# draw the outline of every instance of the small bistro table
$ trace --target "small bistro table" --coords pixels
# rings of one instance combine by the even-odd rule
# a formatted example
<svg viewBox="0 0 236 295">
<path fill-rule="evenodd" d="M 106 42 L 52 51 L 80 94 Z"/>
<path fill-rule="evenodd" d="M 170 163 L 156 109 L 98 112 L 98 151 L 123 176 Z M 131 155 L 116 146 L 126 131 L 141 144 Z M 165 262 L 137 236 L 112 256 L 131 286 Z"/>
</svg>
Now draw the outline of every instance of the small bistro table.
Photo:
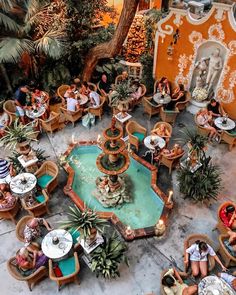
<svg viewBox="0 0 236 295">
<path fill-rule="evenodd" d="M 43 105 L 41 105 L 35 109 L 27 109 L 26 112 L 27 117 L 34 120 L 35 119 L 40 118 L 45 113 L 46 109 L 47 108 Z"/>
<path fill-rule="evenodd" d="M 133 116 L 127 113 L 126 112 L 126 116 L 122 116 L 124 115 L 120 112 L 119 113 L 115 115 L 116 121 L 117 119 L 118 125 L 122 128 L 123 134 L 123 138 L 121 138 L 125 141 L 129 140 L 128 139 L 128 136 L 126 134 L 126 126 L 129 121 L 132 117 Z"/>
<path fill-rule="evenodd" d="M 153 99 L 156 103 L 164 105 L 162 104 L 168 104 L 171 100 L 171 96 L 169 94 L 165 94 L 163 97 L 162 93 L 157 92 L 153 97 Z"/>
<path fill-rule="evenodd" d="M 145 158 L 150 152 L 151 156 L 151 164 L 153 164 L 153 158 L 155 151 L 155 150 L 158 146 L 160 150 L 164 148 L 166 144 L 165 140 L 159 136 L 155 135 L 150 135 L 144 138 L 144 144 L 148 149 L 144 155 Z"/>
<path fill-rule="evenodd" d="M 202 279 L 198 285 L 198 294 L 201 295 L 215 294 L 220 295 L 226 294 L 229 295 L 234 295 L 235 293 L 235 291 L 224 281 L 218 277 L 213 275 L 210 275 Z"/>
<path fill-rule="evenodd" d="M 13 193 L 20 197 L 24 197 L 29 194 L 32 194 L 35 188 L 37 183 L 37 179 L 34 174 L 28 173 L 23 173 L 19 174 L 13 178 L 12 179 L 10 183 L 10 188 Z"/>
<path fill-rule="evenodd" d="M 41 247 L 44 254 L 46 256 L 51 259 L 59 260 L 65 258 L 71 249 L 73 244 L 73 240 L 71 234 L 67 231 L 63 229 L 56 229 L 51 231 L 50 231 L 43 239 Z M 55 242 L 54 239 L 58 239 Z"/>
<path fill-rule="evenodd" d="M 222 130 L 231 130 L 235 128 L 235 123 L 232 119 L 228 118 L 221 117 L 217 117 L 214 121 L 214 122 L 216 126 L 217 127 Z M 225 120 L 225 124 L 224 122 Z"/>
</svg>

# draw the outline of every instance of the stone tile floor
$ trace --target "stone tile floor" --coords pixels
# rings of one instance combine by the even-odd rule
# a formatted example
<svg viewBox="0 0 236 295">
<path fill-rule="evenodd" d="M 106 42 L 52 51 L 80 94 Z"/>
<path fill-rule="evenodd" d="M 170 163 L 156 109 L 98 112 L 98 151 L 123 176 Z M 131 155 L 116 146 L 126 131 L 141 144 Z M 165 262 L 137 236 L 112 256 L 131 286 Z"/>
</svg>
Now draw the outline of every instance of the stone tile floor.
<svg viewBox="0 0 236 295">
<path fill-rule="evenodd" d="M 122 265 L 120 271 L 121 277 L 110 282 L 97 277 L 81 262 L 81 270 L 79 277 L 81 282 L 80 286 L 72 284 L 65 286 L 59 293 L 65 294 L 96 295 L 106 295 L 110 294 L 117 295 L 125 294 L 138 295 L 152 293 L 156 295 L 160 295 L 160 272 L 171 265 L 171 256 L 176 260 L 178 267 L 183 268 L 183 242 L 186 236 L 193 233 L 205 233 L 214 241 L 216 250 L 218 245 L 218 233 L 212 230 L 216 224 L 216 212 L 220 203 L 228 199 L 236 201 L 236 183 L 235 179 L 236 173 L 236 149 L 230 152 L 225 144 L 209 145 L 208 152 L 213 158 L 215 163 L 219 164 L 222 169 L 222 176 L 224 187 L 218 199 L 209 206 L 195 204 L 182 198 L 178 191 L 175 171 L 170 178 L 166 168 L 160 167 L 158 178 L 158 185 L 166 192 L 173 185 L 175 206 L 171 216 L 167 233 L 163 239 L 153 238 L 136 240 L 128 244 L 128 255 L 130 266 Z M 84 128 L 81 123 L 77 123 L 75 128 L 68 124 L 63 130 L 51 135 L 43 134 L 38 143 L 33 144 L 44 149 L 51 160 L 57 162 L 59 157 L 67 148 L 73 134 L 76 139 L 82 140 L 96 139 L 98 134 L 109 125 L 111 116 L 106 113 L 101 121 L 97 121 L 96 125 L 90 130 Z M 15 280 L 8 274 L 6 262 L 9 257 L 13 256 L 21 244 L 15 237 L 15 225 L 8 221 L 0 220 L 0 272 L 1 294 L 5 295 L 22 294 L 31 294 L 26 284 Z M 63 213 L 71 202 L 63 193 L 62 189 L 66 182 L 67 176 L 63 169 L 60 169 L 60 185 L 51 196 L 49 206 L 51 213 L 46 217 L 53 226 L 57 227 L 57 221 L 63 219 Z M 185 126 L 193 126 L 193 115 L 183 111 L 178 117 L 173 132 L 173 139 L 180 137 L 180 130 Z M 32 294 L 38 294 L 50 295 L 57 291 L 57 284 L 47 279 L 34 287 Z M 142 107 L 138 107 L 133 114 L 133 118 L 150 131 L 159 118 L 154 116 L 150 122 L 142 112 Z M 10 152 L 0 147 L 0 157 L 7 156 Z M 22 211 L 18 218 L 27 213 Z"/>
</svg>

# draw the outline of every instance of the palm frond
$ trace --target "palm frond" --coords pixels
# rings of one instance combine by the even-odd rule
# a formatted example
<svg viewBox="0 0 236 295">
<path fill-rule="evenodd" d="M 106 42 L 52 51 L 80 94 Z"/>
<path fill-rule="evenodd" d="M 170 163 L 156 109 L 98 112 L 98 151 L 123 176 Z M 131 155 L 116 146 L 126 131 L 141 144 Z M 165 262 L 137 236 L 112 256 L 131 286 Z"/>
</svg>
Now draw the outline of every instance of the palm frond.
<svg viewBox="0 0 236 295">
<path fill-rule="evenodd" d="M 16 32 L 16 33 L 20 30 L 21 26 L 13 19 L 5 14 L 1 12 L 0 13 L 0 25 L 1 25 L 4 27 L 0 29 L 2 30 L 4 29 L 9 31 Z"/>
<path fill-rule="evenodd" d="M 30 22 L 32 24 L 35 20 L 37 17 L 38 13 L 41 13 L 44 8 L 47 4 L 47 1 L 41 0 L 28 0 L 26 4 L 27 11 L 25 17 L 25 22 Z"/>
<path fill-rule="evenodd" d="M 0 3 L 0 9 L 1 9 L 6 12 L 9 12 L 13 7 L 15 3 L 15 1 L 13 0 L 1 0 Z"/>
<path fill-rule="evenodd" d="M 32 52 L 34 49 L 34 45 L 32 41 L 28 39 L 23 39 L 7 37 L 3 39 L 2 39 L 0 43 L 0 63 L 7 63 L 5 62 L 13 63 L 17 63 L 20 58 L 24 52 Z"/>
<path fill-rule="evenodd" d="M 37 51 L 38 51 L 45 54 L 45 55 L 50 57 L 54 59 L 58 59 L 62 56 L 65 51 L 65 46 L 64 41 L 65 43 L 65 37 L 63 33 L 59 31 L 47 31 L 42 37 L 36 41 L 35 40 Z"/>
</svg>

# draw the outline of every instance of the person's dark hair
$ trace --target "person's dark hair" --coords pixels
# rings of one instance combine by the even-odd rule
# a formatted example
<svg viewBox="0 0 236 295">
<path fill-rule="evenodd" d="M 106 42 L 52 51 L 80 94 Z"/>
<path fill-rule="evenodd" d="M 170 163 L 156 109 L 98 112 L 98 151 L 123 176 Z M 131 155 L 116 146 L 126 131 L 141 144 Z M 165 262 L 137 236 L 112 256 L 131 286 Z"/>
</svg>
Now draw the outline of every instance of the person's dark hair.
<svg viewBox="0 0 236 295">
<path fill-rule="evenodd" d="M 216 101 L 213 97 L 210 101 L 211 105 L 213 103 L 216 103 Z"/>
<path fill-rule="evenodd" d="M 3 107 L 3 103 L 1 103 L 0 106 L 0 113 L 2 114 L 4 111 Z"/>
<path fill-rule="evenodd" d="M 235 212 L 235 207 L 232 205 L 228 205 L 226 208 L 226 214 L 227 216 L 230 212 L 231 213 Z"/>
<path fill-rule="evenodd" d="M 208 249 L 208 245 L 203 241 L 198 240 L 194 243 L 198 244 L 200 252 L 201 251 L 206 251 Z"/>
<path fill-rule="evenodd" d="M 181 82 L 179 85 L 180 91 L 185 91 L 184 86 Z"/>
<path fill-rule="evenodd" d="M 75 83 L 75 84 L 77 88 L 77 89 L 81 88 L 82 84 L 81 82 L 79 82 Z"/>
<path fill-rule="evenodd" d="M 88 87 L 88 83 L 85 81 L 83 81 L 82 85 L 84 85 L 87 89 Z"/>
<path fill-rule="evenodd" d="M 165 275 L 162 279 L 162 285 L 169 287 L 173 287 L 175 283 L 175 281 L 173 277 L 169 275 Z"/>
<path fill-rule="evenodd" d="M 94 89 L 93 85 L 88 85 L 89 90 L 94 91 Z"/>
<path fill-rule="evenodd" d="M 160 81 L 161 84 L 162 82 L 163 84 L 164 80 L 168 79 L 166 77 L 162 77 Z"/>
</svg>

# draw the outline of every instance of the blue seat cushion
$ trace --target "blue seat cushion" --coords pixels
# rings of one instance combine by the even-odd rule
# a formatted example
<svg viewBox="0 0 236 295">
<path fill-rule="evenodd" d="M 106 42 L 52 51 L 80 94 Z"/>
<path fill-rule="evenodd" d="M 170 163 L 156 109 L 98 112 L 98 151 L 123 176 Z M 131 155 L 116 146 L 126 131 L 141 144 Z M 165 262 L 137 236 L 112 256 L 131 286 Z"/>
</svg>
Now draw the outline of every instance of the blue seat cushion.
<svg viewBox="0 0 236 295">
<path fill-rule="evenodd" d="M 60 261 L 59 260 L 58 265 L 64 277 L 65 276 L 66 276 L 74 273 L 75 271 L 75 261 L 74 256 Z"/>
<path fill-rule="evenodd" d="M 69 230 L 70 234 L 72 235 L 73 243 L 74 244 L 75 244 L 79 241 L 76 239 L 80 236 L 80 232 L 77 230 L 73 228 L 72 228 L 70 229 Z"/>
<path fill-rule="evenodd" d="M 138 138 L 138 141 L 141 142 L 144 140 L 145 136 L 143 133 L 135 132 L 131 135 L 133 135 Z"/>
<path fill-rule="evenodd" d="M 43 189 L 45 189 L 50 181 L 52 180 L 53 176 L 46 174 L 44 174 L 44 175 L 38 178 L 37 180 L 37 184 Z"/>
<path fill-rule="evenodd" d="M 42 203 L 46 200 L 45 199 L 44 195 L 39 195 L 35 197 L 38 203 Z"/>
<path fill-rule="evenodd" d="M 176 113 L 176 111 L 174 110 L 169 110 L 165 109 L 164 111 L 167 113 Z"/>
<path fill-rule="evenodd" d="M 227 132 L 231 133 L 230 134 L 236 137 L 236 130 L 232 130 Z"/>
</svg>

